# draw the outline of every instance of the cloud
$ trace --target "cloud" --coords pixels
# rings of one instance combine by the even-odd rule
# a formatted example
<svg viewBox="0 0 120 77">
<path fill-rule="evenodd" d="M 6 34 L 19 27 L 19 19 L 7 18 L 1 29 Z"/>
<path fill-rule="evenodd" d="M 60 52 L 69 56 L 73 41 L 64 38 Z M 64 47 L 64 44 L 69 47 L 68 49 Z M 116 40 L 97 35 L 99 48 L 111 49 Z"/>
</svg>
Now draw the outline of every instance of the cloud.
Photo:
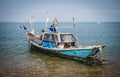
<svg viewBox="0 0 120 77">
<path fill-rule="evenodd" d="M 120 10 L 114 10 L 111 12 L 116 13 L 120 13 Z"/>
<path fill-rule="evenodd" d="M 45 10 L 37 9 L 32 9 L 32 13 L 46 13 L 46 11 Z"/>
<path fill-rule="evenodd" d="M 120 10 L 119 9 L 115 9 L 111 10 L 113 9 L 108 9 L 96 10 L 91 9 L 87 10 L 88 9 L 83 9 L 79 11 L 82 13 L 98 13 L 96 12 L 105 13 L 114 13 L 119 14 L 120 12 Z"/>
<path fill-rule="evenodd" d="M 120 10 L 110 10 L 104 9 L 100 11 L 103 13 L 120 13 Z"/>
<path fill-rule="evenodd" d="M 79 11 L 82 13 L 92 13 L 94 11 L 92 10 L 88 10 L 84 9 Z"/>
<path fill-rule="evenodd" d="M 105 9 L 104 9 L 100 11 L 103 13 L 107 13 L 109 11 Z"/>
<path fill-rule="evenodd" d="M 10 9 L 13 11 L 20 11 L 17 9 Z"/>
</svg>

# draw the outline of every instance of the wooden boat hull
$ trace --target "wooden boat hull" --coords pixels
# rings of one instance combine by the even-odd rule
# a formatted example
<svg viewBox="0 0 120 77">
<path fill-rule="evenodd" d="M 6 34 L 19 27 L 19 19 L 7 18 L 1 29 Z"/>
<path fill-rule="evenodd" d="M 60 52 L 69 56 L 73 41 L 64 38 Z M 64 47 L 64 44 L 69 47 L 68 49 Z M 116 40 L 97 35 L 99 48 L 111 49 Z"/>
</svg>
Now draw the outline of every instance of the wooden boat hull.
<svg viewBox="0 0 120 77">
<path fill-rule="evenodd" d="M 99 48 L 96 48 L 98 47 L 91 49 L 92 48 L 88 49 L 84 48 L 86 49 L 82 48 L 84 49 L 73 48 L 75 49 L 61 49 L 51 48 L 39 46 L 39 45 L 31 41 L 30 41 L 32 46 L 33 46 L 41 51 L 41 52 L 50 53 L 63 57 L 75 59 L 79 59 L 78 60 L 81 58 L 85 59 L 90 58 L 90 57 L 95 55 L 99 52 Z"/>
<path fill-rule="evenodd" d="M 84 47 L 72 48 L 65 48 L 61 49 L 57 48 L 44 47 L 43 45 L 39 45 L 39 43 L 34 40 L 30 40 L 33 38 L 33 34 L 32 36 L 27 34 L 26 32 L 26 34 L 27 38 L 33 47 L 38 48 L 36 49 L 40 49 L 38 50 L 44 53 L 49 53 L 54 54 L 61 57 L 72 59 L 79 61 L 87 61 L 87 63 L 89 59 L 90 61 L 94 59 L 96 58 L 94 57 L 98 54 L 96 53 L 99 53 L 101 48 L 106 47 L 104 46 L 88 46 L 86 47 L 82 46 Z"/>
</svg>

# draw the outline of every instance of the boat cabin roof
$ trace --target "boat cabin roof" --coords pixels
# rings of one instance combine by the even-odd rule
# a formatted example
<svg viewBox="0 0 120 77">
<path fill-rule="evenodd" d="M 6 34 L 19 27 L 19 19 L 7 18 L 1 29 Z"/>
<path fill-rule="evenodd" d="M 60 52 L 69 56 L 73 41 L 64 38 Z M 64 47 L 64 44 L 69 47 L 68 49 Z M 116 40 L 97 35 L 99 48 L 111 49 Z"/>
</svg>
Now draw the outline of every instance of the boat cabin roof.
<svg viewBox="0 0 120 77">
<path fill-rule="evenodd" d="M 44 33 L 44 39 L 43 40 L 57 42 L 76 42 L 77 41 L 74 35 L 70 33 Z"/>
</svg>

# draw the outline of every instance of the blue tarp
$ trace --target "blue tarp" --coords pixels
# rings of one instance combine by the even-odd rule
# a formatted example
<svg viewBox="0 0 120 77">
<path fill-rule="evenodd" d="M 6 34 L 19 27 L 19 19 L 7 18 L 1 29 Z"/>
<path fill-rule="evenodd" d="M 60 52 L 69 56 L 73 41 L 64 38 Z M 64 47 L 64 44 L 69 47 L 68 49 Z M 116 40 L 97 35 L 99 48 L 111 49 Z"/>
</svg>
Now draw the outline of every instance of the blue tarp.
<svg viewBox="0 0 120 77">
<path fill-rule="evenodd" d="M 42 45 L 44 46 L 42 47 L 54 48 L 56 47 L 56 43 L 55 42 L 47 41 L 43 41 Z"/>
</svg>

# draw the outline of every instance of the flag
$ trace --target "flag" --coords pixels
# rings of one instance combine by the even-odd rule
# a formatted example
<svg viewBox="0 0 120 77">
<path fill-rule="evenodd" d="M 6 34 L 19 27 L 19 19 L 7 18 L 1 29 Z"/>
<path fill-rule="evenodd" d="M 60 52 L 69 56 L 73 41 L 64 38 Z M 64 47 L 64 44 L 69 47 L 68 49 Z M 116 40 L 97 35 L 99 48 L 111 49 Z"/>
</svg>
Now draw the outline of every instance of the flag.
<svg viewBox="0 0 120 77">
<path fill-rule="evenodd" d="M 56 29 L 52 24 L 49 29 L 51 31 L 56 32 Z"/>
<path fill-rule="evenodd" d="M 23 24 L 24 30 L 28 30 L 27 29 Z"/>
<path fill-rule="evenodd" d="M 32 25 L 33 23 L 33 15 L 32 17 L 31 15 L 29 24 Z"/>
</svg>

